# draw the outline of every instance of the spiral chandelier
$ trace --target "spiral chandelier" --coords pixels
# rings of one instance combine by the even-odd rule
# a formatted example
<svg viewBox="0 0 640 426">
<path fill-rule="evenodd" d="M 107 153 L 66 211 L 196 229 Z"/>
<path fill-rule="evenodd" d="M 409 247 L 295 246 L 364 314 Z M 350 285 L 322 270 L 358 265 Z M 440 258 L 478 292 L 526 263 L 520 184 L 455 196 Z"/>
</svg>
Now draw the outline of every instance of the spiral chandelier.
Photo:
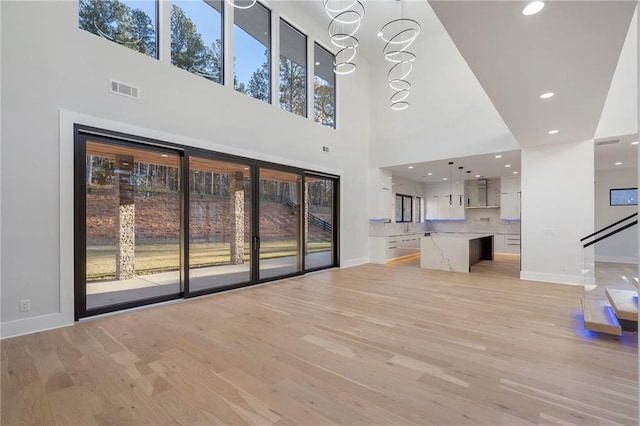
<svg viewBox="0 0 640 426">
<path fill-rule="evenodd" d="M 331 19 L 328 28 L 328 33 L 332 44 L 339 49 L 335 56 L 333 67 L 334 73 L 343 75 L 352 73 L 357 68 L 354 60 L 359 42 L 355 35 L 358 31 L 365 13 L 364 5 L 358 0 L 323 0 L 324 7 L 327 14 Z"/>
<path fill-rule="evenodd" d="M 413 69 L 413 63 L 416 59 L 416 55 L 408 50 L 420 33 L 421 27 L 419 23 L 413 19 L 403 18 L 398 18 L 390 21 L 382 27 L 378 35 L 385 43 L 383 50 L 383 54 L 385 59 L 392 64 L 387 74 L 387 78 L 389 86 L 394 92 L 390 98 L 390 105 L 392 110 L 400 111 L 409 108 L 408 98 L 411 90 L 411 84 L 408 79 Z"/>
<path fill-rule="evenodd" d="M 226 0 L 227 3 L 237 9 L 247 9 L 251 8 L 255 4 L 257 0 Z"/>
</svg>

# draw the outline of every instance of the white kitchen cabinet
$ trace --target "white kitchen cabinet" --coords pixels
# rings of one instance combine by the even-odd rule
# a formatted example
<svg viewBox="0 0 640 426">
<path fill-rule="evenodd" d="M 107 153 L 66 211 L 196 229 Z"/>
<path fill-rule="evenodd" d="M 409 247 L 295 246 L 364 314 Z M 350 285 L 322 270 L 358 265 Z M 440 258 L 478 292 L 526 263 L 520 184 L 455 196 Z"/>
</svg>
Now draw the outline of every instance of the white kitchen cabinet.
<svg viewBox="0 0 640 426">
<path fill-rule="evenodd" d="M 457 194 L 453 194 L 449 210 L 449 219 L 456 220 L 465 220 L 465 211 L 464 194 L 461 193 Z"/>
<path fill-rule="evenodd" d="M 500 205 L 500 214 L 502 220 L 520 220 L 521 216 L 520 207 L 521 196 L 520 185 L 520 177 L 503 177 L 501 180 Z"/>
<path fill-rule="evenodd" d="M 497 253 L 505 253 L 505 235 L 503 234 L 495 234 L 494 237 L 494 252 Z"/>
<path fill-rule="evenodd" d="M 464 203 L 466 207 L 471 207 L 471 206 L 475 207 L 479 205 L 478 190 L 478 184 L 477 180 L 466 180 L 464 186 L 464 192 L 465 196 Z"/>
<path fill-rule="evenodd" d="M 434 195 L 427 195 L 426 199 L 425 220 L 432 220 L 437 219 L 438 215 L 438 197 Z"/>
<path fill-rule="evenodd" d="M 369 252 L 370 262 L 375 263 L 383 264 L 389 260 L 418 253 L 420 248 L 420 239 L 423 234 L 404 234 L 406 235 L 382 236 L 369 237 L 370 250 Z"/>
<path fill-rule="evenodd" d="M 387 237 L 387 245 L 386 260 L 390 260 L 396 258 L 415 254 L 419 252 L 421 234 L 413 234 L 409 235 L 400 235 Z"/>
<path fill-rule="evenodd" d="M 520 234 L 505 234 L 505 253 L 520 254 L 521 243 Z"/>
<path fill-rule="evenodd" d="M 477 179 L 475 180 L 468 180 L 464 182 L 464 191 L 463 204 L 468 208 L 497 208 L 500 204 L 500 179 Z"/>
<path fill-rule="evenodd" d="M 392 172 L 375 168 L 369 170 L 368 176 L 369 208 L 369 218 L 374 219 L 382 219 L 391 220 L 394 216 L 393 205 L 394 205 L 392 185 Z"/>
<path fill-rule="evenodd" d="M 464 187 L 462 181 L 456 182 L 451 185 L 447 182 L 427 185 L 426 192 L 427 197 L 426 220 L 456 220 L 465 219 L 465 208 Z"/>
<path fill-rule="evenodd" d="M 520 254 L 520 234 L 494 234 L 494 253 L 503 253 Z"/>
</svg>

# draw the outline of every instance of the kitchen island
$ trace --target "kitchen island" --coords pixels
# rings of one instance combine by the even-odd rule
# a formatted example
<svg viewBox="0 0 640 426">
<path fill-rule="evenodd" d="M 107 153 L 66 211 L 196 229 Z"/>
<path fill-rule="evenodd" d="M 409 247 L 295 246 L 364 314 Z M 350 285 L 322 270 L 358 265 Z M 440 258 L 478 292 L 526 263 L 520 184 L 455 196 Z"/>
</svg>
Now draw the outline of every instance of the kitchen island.
<svg viewBox="0 0 640 426">
<path fill-rule="evenodd" d="M 447 233 L 443 234 L 433 234 L 421 238 L 421 257 L 420 266 L 423 268 L 459 272 L 471 272 L 470 266 L 482 260 L 493 260 L 494 255 L 493 234 L 474 234 Z"/>
</svg>

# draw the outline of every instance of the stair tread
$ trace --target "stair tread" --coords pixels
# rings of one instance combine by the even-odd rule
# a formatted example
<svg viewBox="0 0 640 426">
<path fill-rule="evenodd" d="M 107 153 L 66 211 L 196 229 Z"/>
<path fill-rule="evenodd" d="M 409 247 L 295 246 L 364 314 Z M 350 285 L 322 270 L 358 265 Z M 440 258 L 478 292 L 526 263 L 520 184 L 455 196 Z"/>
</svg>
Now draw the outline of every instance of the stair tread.
<svg viewBox="0 0 640 426">
<path fill-rule="evenodd" d="M 622 332 L 620 324 L 608 302 L 604 300 L 588 299 L 582 299 L 584 325 L 586 329 L 603 333 L 620 336 Z"/>
<path fill-rule="evenodd" d="M 632 284 L 637 288 L 639 288 L 639 278 L 637 277 L 633 277 L 632 280 Z"/>
<path fill-rule="evenodd" d="M 620 319 L 634 321 L 638 321 L 638 293 L 634 290 L 611 289 L 607 288 L 606 293 L 608 299 L 616 315 Z"/>
</svg>

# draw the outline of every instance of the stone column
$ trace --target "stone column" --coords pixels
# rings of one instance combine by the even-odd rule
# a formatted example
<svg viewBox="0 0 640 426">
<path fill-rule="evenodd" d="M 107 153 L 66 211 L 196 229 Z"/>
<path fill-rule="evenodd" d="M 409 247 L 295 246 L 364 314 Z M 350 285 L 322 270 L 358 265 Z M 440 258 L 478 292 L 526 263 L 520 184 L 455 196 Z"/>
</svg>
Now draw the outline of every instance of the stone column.
<svg viewBox="0 0 640 426">
<path fill-rule="evenodd" d="M 244 259 L 245 238 L 244 227 L 245 205 L 244 198 L 244 185 L 243 172 L 232 172 L 229 177 L 230 183 L 230 211 L 231 215 L 230 240 L 230 264 L 244 264 Z"/>
<path fill-rule="evenodd" d="M 134 187 L 131 182 L 131 178 L 133 170 L 133 156 L 129 155 L 116 155 L 116 189 L 119 202 L 119 209 L 117 227 L 116 276 L 116 280 L 125 280 L 135 278 L 135 218 Z"/>
</svg>

